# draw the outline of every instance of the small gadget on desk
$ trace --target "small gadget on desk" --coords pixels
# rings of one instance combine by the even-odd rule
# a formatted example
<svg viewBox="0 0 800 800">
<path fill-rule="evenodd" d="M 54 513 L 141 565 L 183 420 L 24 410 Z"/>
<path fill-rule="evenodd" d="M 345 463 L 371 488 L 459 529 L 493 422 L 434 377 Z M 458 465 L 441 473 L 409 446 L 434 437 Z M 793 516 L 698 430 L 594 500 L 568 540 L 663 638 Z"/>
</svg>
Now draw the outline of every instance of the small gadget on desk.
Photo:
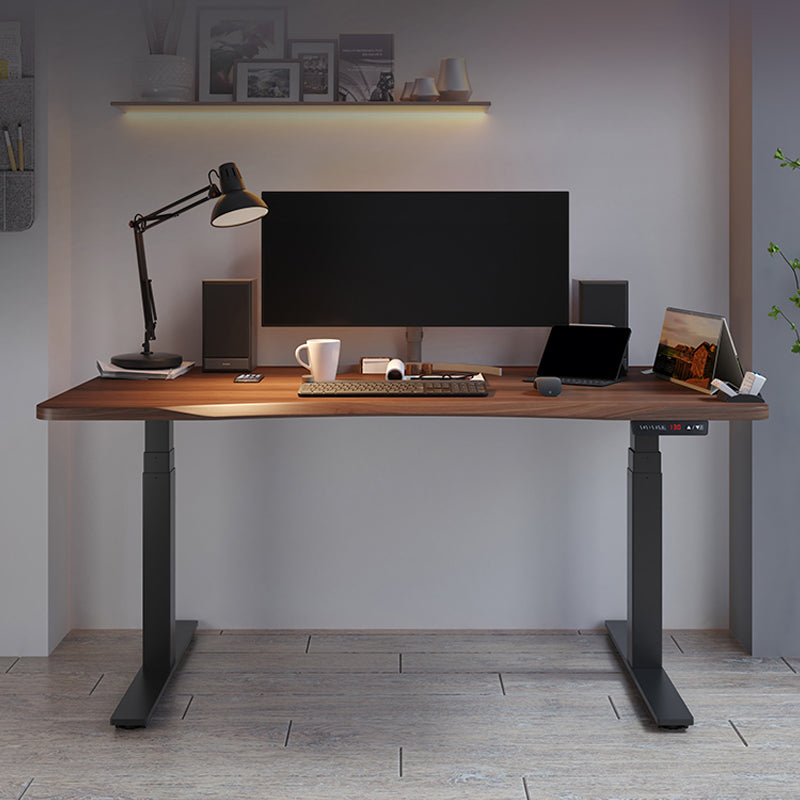
<svg viewBox="0 0 800 800">
<path fill-rule="evenodd" d="M 405 365 L 403 361 L 393 357 L 386 366 L 385 376 L 386 380 L 403 380 L 405 377 Z"/>
<path fill-rule="evenodd" d="M 556 377 L 549 377 L 541 376 L 535 378 L 533 382 L 536 389 L 542 396 L 553 397 L 560 395 L 562 388 L 562 383 L 560 379 Z"/>
<path fill-rule="evenodd" d="M 619 382 L 624 379 L 624 359 L 631 331 L 627 326 L 578 325 L 556 325 L 551 328 L 535 377 L 523 379 L 534 383 L 538 377 L 558 377 L 562 384 L 593 386 L 604 386 Z"/>
<path fill-rule="evenodd" d="M 261 373 L 243 373 L 238 375 L 234 377 L 234 382 L 241 383 L 257 383 L 261 381 L 265 376 Z"/>
<path fill-rule="evenodd" d="M 745 373 L 744 378 L 738 391 L 729 383 L 718 378 L 714 378 L 711 382 L 712 386 L 717 389 L 724 395 L 726 400 L 732 402 L 761 402 L 760 392 L 766 382 L 766 378 L 760 374 L 749 371 Z"/>
</svg>

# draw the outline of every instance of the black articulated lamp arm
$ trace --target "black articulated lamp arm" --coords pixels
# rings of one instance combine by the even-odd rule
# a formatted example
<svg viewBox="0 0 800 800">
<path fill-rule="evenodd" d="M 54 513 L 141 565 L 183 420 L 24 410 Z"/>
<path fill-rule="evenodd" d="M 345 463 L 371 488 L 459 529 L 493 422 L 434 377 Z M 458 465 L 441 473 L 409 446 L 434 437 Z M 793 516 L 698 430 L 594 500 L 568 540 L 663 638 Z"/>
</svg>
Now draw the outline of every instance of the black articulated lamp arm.
<svg viewBox="0 0 800 800">
<path fill-rule="evenodd" d="M 230 227 L 254 221 L 267 213 L 267 208 L 262 199 L 245 190 L 243 181 L 235 162 L 228 162 L 221 165 L 218 173 L 215 169 L 209 172 L 208 185 L 147 215 L 136 215 L 128 224 L 134 231 L 145 330 L 141 353 L 122 354 L 111 358 L 112 365 L 128 369 L 169 369 L 179 366 L 183 360 L 181 355 L 170 353 L 153 353 L 150 349 L 150 342 L 156 338 L 155 331 L 157 318 L 151 281 L 148 274 L 144 245 L 144 232 L 195 207 L 212 199 L 219 198 L 211 214 L 211 223 L 216 227 Z M 219 179 L 222 190 L 213 182 L 212 175 Z"/>
<path fill-rule="evenodd" d="M 148 274 L 144 245 L 144 232 L 157 225 L 207 201 L 221 196 L 221 191 L 209 178 L 209 185 L 156 211 L 146 215 L 137 215 L 128 223 L 134 232 L 138 268 L 145 328 L 142 349 L 142 355 L 146 357 L 151 355 L 149 342 L 156 338 L 155 329 L 157 318 L 151 280 Z M 191 203 L 190 201 L 202 194 L 206 195 Z M 189 203 L 180 208 L 174 207 Z"/>
</svg>

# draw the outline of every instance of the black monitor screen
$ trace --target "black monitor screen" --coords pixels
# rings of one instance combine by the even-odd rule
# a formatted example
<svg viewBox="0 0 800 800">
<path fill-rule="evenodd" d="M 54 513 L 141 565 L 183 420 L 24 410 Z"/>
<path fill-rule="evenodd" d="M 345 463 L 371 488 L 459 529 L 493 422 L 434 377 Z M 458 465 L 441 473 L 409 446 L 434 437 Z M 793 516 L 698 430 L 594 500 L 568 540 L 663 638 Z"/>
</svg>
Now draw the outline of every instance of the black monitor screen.
<svg viewBox="0 0 800 800">
<path fill-rule="evenodd" d="M 371 192 L 346 192 L 262 192 L 270 212 L 262 220 L 262 326 L 546 326 L 569 322 L 569 196 L 567 192 Z"/>
</svg>

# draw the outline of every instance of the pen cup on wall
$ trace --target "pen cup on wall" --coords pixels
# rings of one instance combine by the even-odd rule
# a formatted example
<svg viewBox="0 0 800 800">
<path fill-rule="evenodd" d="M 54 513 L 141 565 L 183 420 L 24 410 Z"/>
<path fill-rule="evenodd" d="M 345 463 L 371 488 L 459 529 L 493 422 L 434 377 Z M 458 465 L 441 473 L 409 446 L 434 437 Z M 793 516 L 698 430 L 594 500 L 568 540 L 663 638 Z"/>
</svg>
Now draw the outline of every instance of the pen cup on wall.
<svg viewBox="0 0 800 800">
<path fill-rule="evenodd" d="M 420 77 L 415 80 L 410 100 L 422 102 L 433 102 L 439 100 L 439 93 L 436 87 L 435 80 L 431 77 Z"/>
<path fill-rule="evenodd" d="M 472 94 L 466 68 L 465 59 L 460 57 L 451 57 L 442 59 L 437 83 L 437 87 L 442 101 L 455 101 L 466 102 Z"/>
</svg>

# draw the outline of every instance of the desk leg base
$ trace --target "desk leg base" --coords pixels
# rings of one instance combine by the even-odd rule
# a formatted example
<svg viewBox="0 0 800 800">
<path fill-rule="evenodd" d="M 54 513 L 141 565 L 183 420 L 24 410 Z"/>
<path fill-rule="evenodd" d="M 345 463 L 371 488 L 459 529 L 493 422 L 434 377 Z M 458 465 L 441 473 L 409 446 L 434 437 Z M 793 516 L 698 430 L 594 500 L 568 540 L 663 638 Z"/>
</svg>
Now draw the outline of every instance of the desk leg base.
<svg viewBox="0 0 800 800">
<path fill-rule="evenodd" d="M 130 685 L 111 718 L 110 723 L 119 728 L 133 728 L 146 727 L 163 693 L 173 674 L 181 662 L 186 650 L 191 642 L 198 623 L 194 620 L 180 620 L 175 622 L 175 656 L 173 664 L 157 671 L 151 670 L 146 673 L 143 666 L 139 671 Z"/>
<path fill-rule="evenodd" d="M 627 621 L 606 621 L 606 626 L 611 640 L 625 668 L 646 705 L 651 716 L 659 727 L 675 729 L 687 727 L 695 723 L 693 717 L 669 677 L 661 667 L 647 668 L 635 667 L 630 664 L 627 655 Z"/>
</svg>

